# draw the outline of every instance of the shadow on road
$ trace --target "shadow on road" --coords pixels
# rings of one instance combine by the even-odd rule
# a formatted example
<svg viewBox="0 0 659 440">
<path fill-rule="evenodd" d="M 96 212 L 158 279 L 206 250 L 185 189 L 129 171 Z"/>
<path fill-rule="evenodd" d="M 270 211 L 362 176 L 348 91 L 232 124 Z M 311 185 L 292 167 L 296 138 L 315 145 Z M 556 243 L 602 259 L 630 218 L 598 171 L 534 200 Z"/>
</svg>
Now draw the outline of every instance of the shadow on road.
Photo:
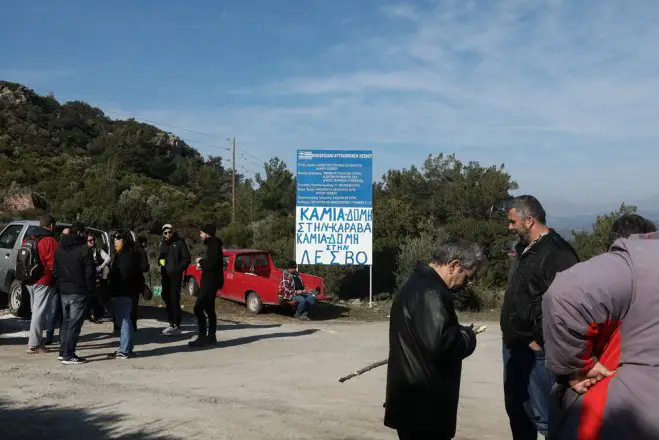
<svg viewBox="0 0 659 440">
<path fill-rule="evenodd" d="M 166 337 L 161 335 L 161 331 L 165 328 L 165 324 L 161 327 L 141 327 L 138 319 L 138 331 L 135 335 L 136 344 L 157 343 L 167 343 L 190 339 L 190 332 L 195 332 L 197 328 L 196 324 L 188 323 L 180 326 L 184 334 Z M 79 339 L 81 347 L 94 348 L 113 347 L 118 344 L 118 336 L 113 336 L 107 326 L 91 323 L 87 321 L 83 325 L 83 331 L 93 331 L 81 335 Z M 218 332 L 233 330 L 260 330 L 281 327 L 281 324 L 251 324 L 235 321 L 221 319 L 218 323 Z M 9 317 L 0 321 L 0 334 L 14 332 L 20 329 L 26 331 L 30 324 L 21 318 Z M 27 336 L 0 338 L 0 345 L 27 345 Z M 139 319 L 158 319 L 148 317 L 157 315 L 157 308 L 146 306 L 140 306 L 138 313 Z M 58 329 L 54 339 L 59 344 Z M 93 344 L 104 340 L 104 344 Z M 107 318 L 104 323 L 111 322 Z M 151 309 L 156 309 L 156 313 Z"/>
<path fill-rule="evenodd" d="M 167 346 L 142 351 L 137 343 L 135 349 L 138 358 L 142 358 L 167 355 L 175 353 L 200 351 L 233 347 L 252 343 L 263 340 L 285 338 L 310 335 L 319 331 L 318 329 L 308 329 L 303 331 L 270 333 L 266 334 L 241 337 L 227 340 L 222 340 L 222 333 L 218 333 L 218 342 L 212 345 L 200 348 L 190 348 L 187 344 L 183 345 Z M 186 338 L 188 340 L 189 334 Z"/>
<path fill-rule="evenodd" d="M 95 409 L 99 413 L 93 413 L 86 409 L 66 408 L 51 406 L 36 406 L 18 407 L 6 401 L 0 401 L 0 422 L 3 440 L 16 440 L 65 439 L 76 438 L 88 440 L 120 439 L 125 440 L 177 440 L 178 437 L 168 436 L 156 433 L 162 429 L 164 421 L 155 421 L 147 425 L 134 430 L 127 430 L 121 425 L 126 421 L 127 417 L 115 411 L 119 410 L 118 405 L 109 405 Z"/>
<path fill-rule="evenodd" d="M 312 321 L 329 321 L 341 318 L 348 317 L 350 309 L 346 307 L 329 303 L 319 302 L 312 307 L 309 313 L 309 315 Z M 290 306 L 281 306 L 279 307 L 269 307 L 265 309 L 266 313 L 271 313 L 283 316 L 288 316 L 294 319 L 293 317 L 295 310 Z"/>
</svg>

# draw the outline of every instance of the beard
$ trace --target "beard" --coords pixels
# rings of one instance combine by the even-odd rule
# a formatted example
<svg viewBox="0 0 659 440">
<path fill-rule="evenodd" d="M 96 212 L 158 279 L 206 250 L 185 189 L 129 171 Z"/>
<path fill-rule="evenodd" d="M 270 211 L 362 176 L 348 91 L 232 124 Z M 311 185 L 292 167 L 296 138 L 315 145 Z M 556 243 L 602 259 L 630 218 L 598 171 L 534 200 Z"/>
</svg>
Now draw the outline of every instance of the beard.
<svg viewBox="0 0 659 440">
<path fill-rule="evenodd" d="M 526 245 L 530 244 L 530 230 L 523 227 L 515 231 L 520 243 Z"/>
</svg>

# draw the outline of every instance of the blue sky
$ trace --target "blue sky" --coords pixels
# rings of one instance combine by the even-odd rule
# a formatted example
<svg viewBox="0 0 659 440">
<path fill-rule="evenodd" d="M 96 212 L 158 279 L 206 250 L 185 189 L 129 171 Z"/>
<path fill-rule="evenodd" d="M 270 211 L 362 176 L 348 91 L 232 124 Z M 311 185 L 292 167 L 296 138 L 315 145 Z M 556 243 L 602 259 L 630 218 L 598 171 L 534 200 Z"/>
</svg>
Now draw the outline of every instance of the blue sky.
<svg viewBox="0 0 659 440">
<path fill-rule="evenodd" d="M 240 170 L 251 176 L 267 156 L 279 155 L 294 169 L 296 148 L 373 149 L 377 177 L 387 169 L 419 165 L 429 153 L 456 153 L 461 161 L 477 160 L 486 165 L 504 163 L 524 192 L 535 194 L 556 212 L 568 206 L 614 209 L 622 200 L 636 202 L 659 193 L 659 152 L 653 146 L 659 137 L 659 45 L 659 2 L 504 0 L 490 1 L 286 0 L 194 1 L 155 0 L 98 2 L 65 0 L 5 0 L 0 11 L 0 39 L 4 42 L 0 78 L 27 84 L 41 93 L 52 91 L 59 100 L 80 99 L 103 108 L 111 118 L 133 117 L 160 122 L 205 153 L 229 157 L 225 138 L 236 136 Z"/>
</svg>

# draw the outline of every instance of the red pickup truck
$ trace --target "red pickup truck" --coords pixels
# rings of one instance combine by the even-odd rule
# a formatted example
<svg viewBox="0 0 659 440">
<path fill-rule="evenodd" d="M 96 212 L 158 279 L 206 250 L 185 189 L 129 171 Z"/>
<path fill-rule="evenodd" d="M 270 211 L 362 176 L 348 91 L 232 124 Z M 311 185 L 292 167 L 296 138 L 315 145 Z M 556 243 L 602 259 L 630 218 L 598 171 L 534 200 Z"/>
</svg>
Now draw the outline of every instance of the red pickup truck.
<svg viewBox="0 0 659 440">
<path fill-rule="evenodd" d="M 243 249 L 228 250 L 224 249 L 224 286 L 216 292 L 218 297 L 245 304 L 248 310 L 253 313 L 260 313 L 265 305 L 276 306 L 291 304 L 282 300 L 279 294 L 279 287 L 282 275 L 282 270 L 275 267 L 270 253 L 262 250 Z M 332 298 L 325 296 L 325 287 L 323 278 L 316 276 L 300 273 L 301 277 L 307 291 L 315 292 L 317 301 L 326 301 Z M 194 296 L 198 294 L 201 276 L 201 272 L 195 264 L 191 264 L 186 271 L 185 276 L 188 293 Z"/>
</svg>

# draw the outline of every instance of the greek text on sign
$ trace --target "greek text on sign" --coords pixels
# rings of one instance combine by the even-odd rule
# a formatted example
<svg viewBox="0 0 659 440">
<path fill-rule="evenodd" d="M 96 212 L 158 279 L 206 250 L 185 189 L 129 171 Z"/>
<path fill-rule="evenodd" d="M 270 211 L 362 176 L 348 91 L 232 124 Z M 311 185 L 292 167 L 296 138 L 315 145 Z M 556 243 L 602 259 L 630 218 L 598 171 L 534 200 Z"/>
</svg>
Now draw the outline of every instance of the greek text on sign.
<svg viewBox="0 0 659 440">
<path fill-rule="evenodd" d="M 371 151 L 313 150 L 299 150 L 297 164 L 296 253 L 297 264 L 328 265 L 372 265 L 372 155 Z"/>
</svg>

